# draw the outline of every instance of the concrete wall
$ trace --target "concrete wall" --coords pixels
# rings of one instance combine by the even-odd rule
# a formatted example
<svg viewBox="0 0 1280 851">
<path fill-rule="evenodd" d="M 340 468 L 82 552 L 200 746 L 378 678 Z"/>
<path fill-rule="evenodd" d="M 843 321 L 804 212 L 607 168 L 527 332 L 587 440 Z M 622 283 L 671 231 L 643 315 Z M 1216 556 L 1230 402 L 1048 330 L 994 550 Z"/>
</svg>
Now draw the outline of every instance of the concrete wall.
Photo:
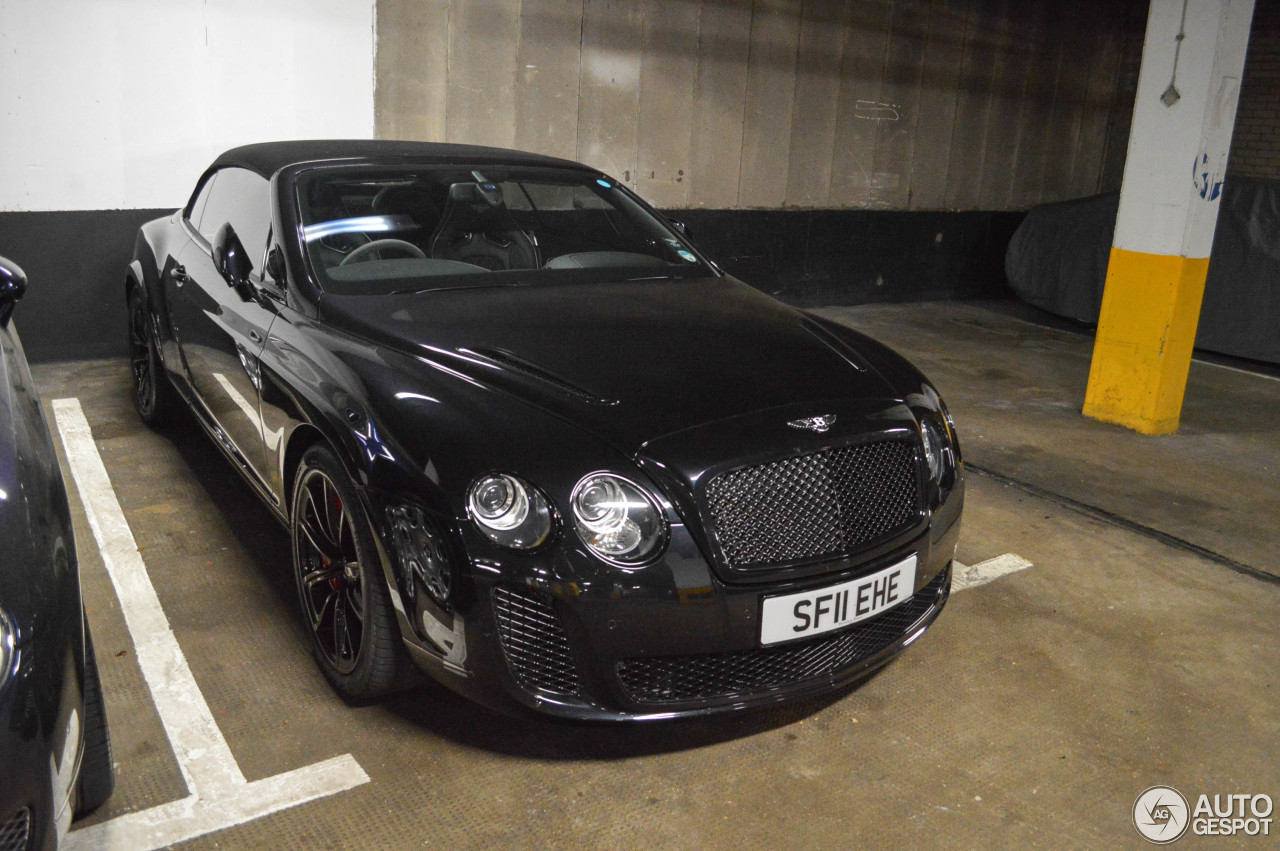
<svg viewBox="0 0 1280 851">
<path fill-rule="evenodd" d="M 1253 25 L 1242 84 L 1231 151 L 1228 163 L 1228 173 L 1257 178 L 1280 179 L 1280 4 L 1259 0 L 1255 5 Z"/>
<path fill-rule="evenodd" d="M 0 154 L 0 253 L 25 267 L 31 286 L 14 318 L 32 361 L 123 355 L 125 316 L 122 283 L 138 224 L 185 204 L 198 176 L 221 150 L 244 143 L 278 138 L 352 136 L 367 138 L 373 134 L 373 0 L 0 0 L 0 113 L 4 123 Z"/>
<path fill-rule="evenodd" d="M 370 137 L 373 130 L 373 0 L 0 0 L 0 114 L 4 121 L 3 155 L 0 159 L 0 211 L 175 208 L 186 202 L 197 177 L 221 150 L 249 142 L 304 137 Z"/>
<path fill-rule="evenodd" d="M 623 180 L 657 205 L 669 208 L 843 208 L 909 210 L 1011 210 L 1117 188 L 1132 96 L 1121 74 L 1125 43 L 1136 16 L 1139 54 L 1146 3 L 1109 0 L 755 0 L 377 0 L 376 124 L 379 137 L 484 143 L 523 148 L 585 161 Z"/>
</svg>

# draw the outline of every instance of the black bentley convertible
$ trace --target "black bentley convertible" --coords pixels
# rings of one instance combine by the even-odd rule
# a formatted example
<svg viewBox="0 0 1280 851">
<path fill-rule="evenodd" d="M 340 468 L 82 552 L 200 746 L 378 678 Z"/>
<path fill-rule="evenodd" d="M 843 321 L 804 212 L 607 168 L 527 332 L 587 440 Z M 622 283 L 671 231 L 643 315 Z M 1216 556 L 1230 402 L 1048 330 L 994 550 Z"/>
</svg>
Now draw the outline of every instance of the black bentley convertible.
<svg viewBox="0 0 1280 851">
<path fill-rule="evenodd" d="M 368 699 L 398 687 L 412 662 L 448 687 L 483 703 L 579 719 L 667 718 L 759 706 L 840 688 L 886 662 L 930 626 L 947 599 L 963 498 L 962 468 L 953 425 L 935 388 L 901 357 L 859 333 L 788 307 L 722 273 L 684 233 L 611 177 L 572 162 L 506 150 L 422 143 L 330 141 L 256 144 L 224 153 L 203 175 L 184 209 L 142 226 L 126 280 L 136 408 L 154 424 L 186 407 L 291 533 L 298 600 L 322 671 L 345 699 Z"/>
</svg>

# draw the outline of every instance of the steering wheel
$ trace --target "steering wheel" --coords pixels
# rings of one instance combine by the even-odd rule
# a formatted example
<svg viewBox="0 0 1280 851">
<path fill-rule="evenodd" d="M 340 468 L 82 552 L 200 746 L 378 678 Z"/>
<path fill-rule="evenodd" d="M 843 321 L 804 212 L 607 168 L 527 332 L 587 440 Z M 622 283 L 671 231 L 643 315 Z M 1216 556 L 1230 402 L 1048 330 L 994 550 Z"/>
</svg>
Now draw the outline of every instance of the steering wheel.
<svg viewBox="0 0 1280 851">
<path fill-rule="evenodd" d="M 426 259 L 426 254 L 418 246 L 403 240 L 391 238 L 384 238 L 371 241 L 353 250 L 339 263 L 341 267 L 359 259 L 364 258 L 373 253 L 378 253 L 385 249 L 401 253 L 417 259 Z"/>
</svg>

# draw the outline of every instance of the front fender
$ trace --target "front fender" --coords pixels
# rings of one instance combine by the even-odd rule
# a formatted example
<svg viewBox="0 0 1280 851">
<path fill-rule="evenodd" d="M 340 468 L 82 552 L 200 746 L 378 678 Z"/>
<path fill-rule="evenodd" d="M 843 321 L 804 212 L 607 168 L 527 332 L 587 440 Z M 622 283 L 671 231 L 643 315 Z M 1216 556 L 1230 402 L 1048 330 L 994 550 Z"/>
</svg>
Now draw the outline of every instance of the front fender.
<svg viewBox="0 0 1280 851">
<path fill-rule="evenodd" d="M 167 299 L 161 279 L 162 264 L 159 258 L 169 255 L 175 256 L 188 239 L 179 217 L 180 212 L 169 216 L 150 221 L 141 226 L 135 238 L 133 257 L 126 270 L 124 294 L 127 298 L 130 287 L 137 285 L 142 287 L 155 323 L 162 360 L 167 361 L 168 348 L 173 338 Z"/>
</svg>

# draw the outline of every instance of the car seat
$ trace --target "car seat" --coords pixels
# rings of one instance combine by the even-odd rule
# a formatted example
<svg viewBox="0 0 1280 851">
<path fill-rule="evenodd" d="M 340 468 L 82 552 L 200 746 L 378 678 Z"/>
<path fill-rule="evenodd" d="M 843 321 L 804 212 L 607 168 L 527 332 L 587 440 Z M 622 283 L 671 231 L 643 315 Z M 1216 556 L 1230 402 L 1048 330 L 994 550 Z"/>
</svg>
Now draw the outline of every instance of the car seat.
<svg viewBox="0 0 1280 851">
<path fill-rule="evenodd" d="M 461 261 L 495 271 L 514 269 L 531 269 L 540 267 L 539 253 L 535 242 L 515 221 L 505 205 L 501 187 L 493 182 L 456 182 L 450 186 L 447 203 L 435 232 L 431 238 L 429 257 Z"/>
</svg>

